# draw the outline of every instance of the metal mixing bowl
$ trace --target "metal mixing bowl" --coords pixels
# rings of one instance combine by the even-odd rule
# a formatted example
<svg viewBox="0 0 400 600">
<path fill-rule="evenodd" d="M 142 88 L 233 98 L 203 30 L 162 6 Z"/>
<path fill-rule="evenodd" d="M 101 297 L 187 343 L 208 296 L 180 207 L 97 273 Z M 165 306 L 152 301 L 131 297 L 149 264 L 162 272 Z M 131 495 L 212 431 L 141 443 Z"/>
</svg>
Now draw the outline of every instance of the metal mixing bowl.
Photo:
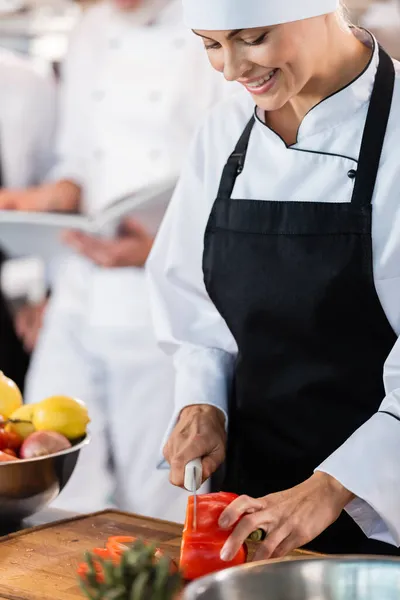
<svg viewBox="0 0 400 600">
<path fill-rule="evenodd" d="M 269 562 L 251 563 L 235 568 L 226 570 L 198 580 L 189 585 L 184 594 L 184 600 L 400 600 L 400 559 L 365 557 L 333 557 L 324 559 L 301 559 L 284 562 Z"/>
<path fill-rule="evenodd" d="M 74 470 L 81 450 L 90 441 L 87 435 L 82 441 L 69 449 L 49 456 L 12 462 L 0 463 L 0 520 L 6 520 L 19 521 L 43 509 L 56 498 L 69 480 Z"/>
</svg>

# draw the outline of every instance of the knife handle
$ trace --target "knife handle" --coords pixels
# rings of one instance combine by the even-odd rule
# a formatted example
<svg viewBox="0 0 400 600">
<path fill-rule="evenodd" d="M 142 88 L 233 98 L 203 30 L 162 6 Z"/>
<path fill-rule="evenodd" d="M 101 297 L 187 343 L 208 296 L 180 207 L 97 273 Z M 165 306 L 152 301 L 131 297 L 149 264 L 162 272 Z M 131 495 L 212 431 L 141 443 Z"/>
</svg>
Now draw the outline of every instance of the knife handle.
<svg viewBox="0 0 400 600">
<path fill-rule="evenodd" d="M 184 485 L 185 489 L 193 493 L 198 490 L 201 486 L 202 482 L 202 462 L 200 458 L 192 460 L 188 463 L 185 468 Z M 193 469 L 195 472 L 196 487 L 197 488 L 193 489 Z"/>
</svg>

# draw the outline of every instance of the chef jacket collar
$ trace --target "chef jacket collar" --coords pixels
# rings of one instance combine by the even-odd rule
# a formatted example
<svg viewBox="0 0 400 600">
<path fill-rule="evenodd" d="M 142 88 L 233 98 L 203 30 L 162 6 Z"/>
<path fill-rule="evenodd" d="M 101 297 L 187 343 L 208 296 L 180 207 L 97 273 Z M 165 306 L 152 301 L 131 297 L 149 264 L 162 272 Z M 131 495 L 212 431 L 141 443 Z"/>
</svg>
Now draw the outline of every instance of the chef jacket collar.
<svg viewBox="0 0 400 600">
<path fill-rule="evenodd" d="M 331 129 L 340 125 L 361 108 L 370 98 L 373 87 L 379 59 L 379 49 L 377 41 L 371 33 L 363 29 L 353 28 L 353 34 L 366 45 L 373 48 L 373 54 L 366 68 L 354 81 L 320 102 L 307 113 L 299 127 L 296 146 L 307 138 L 326 129 Z M 267 126 L 265 122 L 264 111 L 256 107 L 255 112 L 257 126 L 262 128 L 263 132 L 274 142 L 280 145 L 285 142 L 274 131 Z"/>
</svg>

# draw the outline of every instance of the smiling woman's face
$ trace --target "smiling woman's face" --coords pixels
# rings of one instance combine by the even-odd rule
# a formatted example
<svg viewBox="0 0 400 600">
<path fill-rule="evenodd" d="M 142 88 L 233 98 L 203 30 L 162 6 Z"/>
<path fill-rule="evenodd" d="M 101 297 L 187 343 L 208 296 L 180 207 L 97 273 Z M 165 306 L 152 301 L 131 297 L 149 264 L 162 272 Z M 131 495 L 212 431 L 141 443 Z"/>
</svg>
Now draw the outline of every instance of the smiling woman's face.
<svg viewBox="0 0 400 600">
<path fill-rule="evenodd" d="M 318 69 L 318 62 L 326 44 L 326 25 L 324 16 L 266 28 L 249 29 L 233 31 L 194 31 L 202 37 L 212 66 L 223 74 L 228 81 L 237 81 L 245 86 L 252 95 L 257 105 L 264 110 L 270 111 L 279 109 L 304 88 Z"/>
</svg>

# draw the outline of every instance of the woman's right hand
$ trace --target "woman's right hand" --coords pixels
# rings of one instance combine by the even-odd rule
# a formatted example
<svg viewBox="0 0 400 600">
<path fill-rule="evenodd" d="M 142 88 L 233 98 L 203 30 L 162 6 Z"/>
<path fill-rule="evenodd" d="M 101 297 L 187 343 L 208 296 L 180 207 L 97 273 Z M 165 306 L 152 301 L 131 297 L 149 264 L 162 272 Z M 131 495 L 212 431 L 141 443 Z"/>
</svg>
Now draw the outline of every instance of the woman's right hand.
<svg viewBox="0 0 400 600">
<path fill-rule="evenodd" d="M 171 466 L 170 475 L 170 480 L 173 485 L 183 487 L 185 466 L 192 460 L 198 458 L 202 459 L 203 482 L 207 480 L 218 468 L 224 462 L 226 443 L 225 416 L 221 410 L 211 405 L 193 405 L 185 408 L 181 411 L 179 419 L 164 449 L 164 457 Z"/>
</svg>

